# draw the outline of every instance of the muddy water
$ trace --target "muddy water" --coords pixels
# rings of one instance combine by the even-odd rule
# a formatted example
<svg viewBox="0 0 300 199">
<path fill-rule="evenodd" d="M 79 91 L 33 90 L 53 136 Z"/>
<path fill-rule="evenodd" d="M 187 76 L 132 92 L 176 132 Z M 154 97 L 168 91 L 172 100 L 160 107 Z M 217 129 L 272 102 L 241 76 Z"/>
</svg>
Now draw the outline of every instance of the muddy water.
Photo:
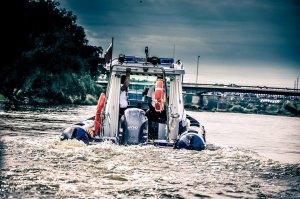
<svg viewBox="0 0 300 199">
<path fill-rule="evenodd" d="M 1 148 L 1 165 L 0 194 L 1 198 L 281 198 L 300 198 L 300 178 L 299 149 L 299 126 L 293 125 L 297 118 L 283 118 L 270 116 L 247 115 L 220 113 L 189 113 L 200 120 L 207 129 L 208 146 L 206 150 L 200 151 L 175 150 L 171 148 L 159 148 L 152 146 L 119 146 L 108 143 L 88 146 L 75 140 L 61 142 L 58 137 L 61 130 L 72 124 L 85 119 L 95 113 L 95 106 L 55 106 L 49 107 L 11 106 L 2 104 L 0 112 Z M 293 136 L 291 140 L 282 140 L 282 136 L 289 137 L 292 131 Z M 263 125 L 262 120 L 268 124 L 276 124 L 275 128 L 269 128 L 269 125 Z M 290 156 L 284 160 L 281 155 Z M 257 125 L 249 126 L 249 121 Z M 281 129 L 290 129 L 284 133 Z M 276 150 L 270 154 L 264 152 Z M 255 138 L 259 138 L 259 142 L 255 142 Z M 274 143 L 280 143 L 277 147 Z M 277 150 L 279 155 L 275 155 Z"/>
</svg>

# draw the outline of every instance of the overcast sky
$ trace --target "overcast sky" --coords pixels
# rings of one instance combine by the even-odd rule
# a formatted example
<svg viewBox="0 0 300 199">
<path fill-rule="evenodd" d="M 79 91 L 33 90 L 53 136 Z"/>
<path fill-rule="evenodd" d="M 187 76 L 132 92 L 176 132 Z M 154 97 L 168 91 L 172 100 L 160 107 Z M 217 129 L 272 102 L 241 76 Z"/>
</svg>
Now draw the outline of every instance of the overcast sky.
<svg viewBox="0 0 300 199">
<path fill-rule="evenodd" d="M 286 87 L 294 87 L 294 82 L 300 73 L 300 1 L 284 0 L 189 0 L 59 0 L 61 7 L 73 12 L 77 17 L 77 24 L 84 28 L 90 45 L 102 46 L 105 51 L 114 36 L 114 57 L 119 54 L 144 56 L 144 47 L 148 45 L 150 55 L 161 57 L 174 57 L 183 61 L 187 74 L 184 81 L 196 82 L 197 58 L 200 54 L 198 83 L 235 83 L 243 85 L 260 85 Z"/>
</svg>

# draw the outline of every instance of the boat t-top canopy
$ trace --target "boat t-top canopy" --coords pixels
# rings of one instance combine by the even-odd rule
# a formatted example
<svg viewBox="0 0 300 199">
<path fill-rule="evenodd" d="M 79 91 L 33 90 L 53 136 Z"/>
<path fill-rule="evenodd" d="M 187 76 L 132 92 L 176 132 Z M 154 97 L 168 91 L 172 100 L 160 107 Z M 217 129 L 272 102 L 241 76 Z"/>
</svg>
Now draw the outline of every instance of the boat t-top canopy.
<svg viewBox="0 0 300 199">
<path fill-rule="evenodd" d="M 111 72 L 118 74 L 123 74 L 125 73 L 127 68 L 131 68 L 131 74 L 140 75 L 156 75 L 154 76 L 161 75 L 170 76 L 179 75 L 183 75 L 185 72 L 182 64 L 179 59 L 175 64 L 173 58 L 158 58 L 156 57 L 146 58 L 131 56 L 124 56 L 120 55 L 119 58 L 113 60 L 111 66 Z M 106 66 L 109 68 L 110 66 L 111 65 Z"/>
</svg>

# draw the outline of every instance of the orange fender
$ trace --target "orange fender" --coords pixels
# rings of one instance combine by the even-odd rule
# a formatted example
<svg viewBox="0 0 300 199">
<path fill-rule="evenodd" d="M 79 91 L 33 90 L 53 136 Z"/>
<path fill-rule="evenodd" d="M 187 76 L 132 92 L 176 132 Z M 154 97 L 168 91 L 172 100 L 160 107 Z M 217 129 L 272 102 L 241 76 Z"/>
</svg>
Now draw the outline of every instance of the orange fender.
<svg viewBox="0 0 300 199">
<path fill-rule="evenodd" d="M 157 80 L 156 83 L 155 87 L 154 100 L 155 98 L 154 105 L 155 111 L 160 112 L 164 109 L 164 85 L 162 80 Z"/>
<path fill-rule="evenodd" d="M 101 93 L 101 95 L 99 96 L 96 112 L 94 123 L 94 126 L 95 134 L 98 135 L 101 127 L 101 112 L 104 106 L 105 100 L 105 93 Z"/>
</svg>

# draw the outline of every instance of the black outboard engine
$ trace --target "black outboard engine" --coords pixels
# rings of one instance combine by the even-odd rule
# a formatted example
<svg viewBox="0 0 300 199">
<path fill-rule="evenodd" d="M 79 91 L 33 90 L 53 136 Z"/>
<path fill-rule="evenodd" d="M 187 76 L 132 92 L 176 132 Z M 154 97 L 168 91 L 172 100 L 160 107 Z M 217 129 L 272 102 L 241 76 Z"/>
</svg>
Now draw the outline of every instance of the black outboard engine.
<svg viewBox="0 0 300 199">
<path fill-rule="evenodd" d="M 124 115 L 121 119 L 121 131 L 123 131 L 122 136 L 120 139 L 120 143 L 123 144 L 127 145 L 142 144 L 147 142 L 148 138 L 148 120 L 146 116 L 145 115 L 145 111 L 141 109 L 135 108 L 127 108 L 124 113 Z"/>
<path fill-rule="evenodd" d="M 197 150 L 199 151 L 205 149 L 206 144 L 202 136 L 196 132 L 192 131 L 190 131 L 182 134 L 177 142 L 175 143 L 174 148 L 179 149 Z"/>
</svg>

